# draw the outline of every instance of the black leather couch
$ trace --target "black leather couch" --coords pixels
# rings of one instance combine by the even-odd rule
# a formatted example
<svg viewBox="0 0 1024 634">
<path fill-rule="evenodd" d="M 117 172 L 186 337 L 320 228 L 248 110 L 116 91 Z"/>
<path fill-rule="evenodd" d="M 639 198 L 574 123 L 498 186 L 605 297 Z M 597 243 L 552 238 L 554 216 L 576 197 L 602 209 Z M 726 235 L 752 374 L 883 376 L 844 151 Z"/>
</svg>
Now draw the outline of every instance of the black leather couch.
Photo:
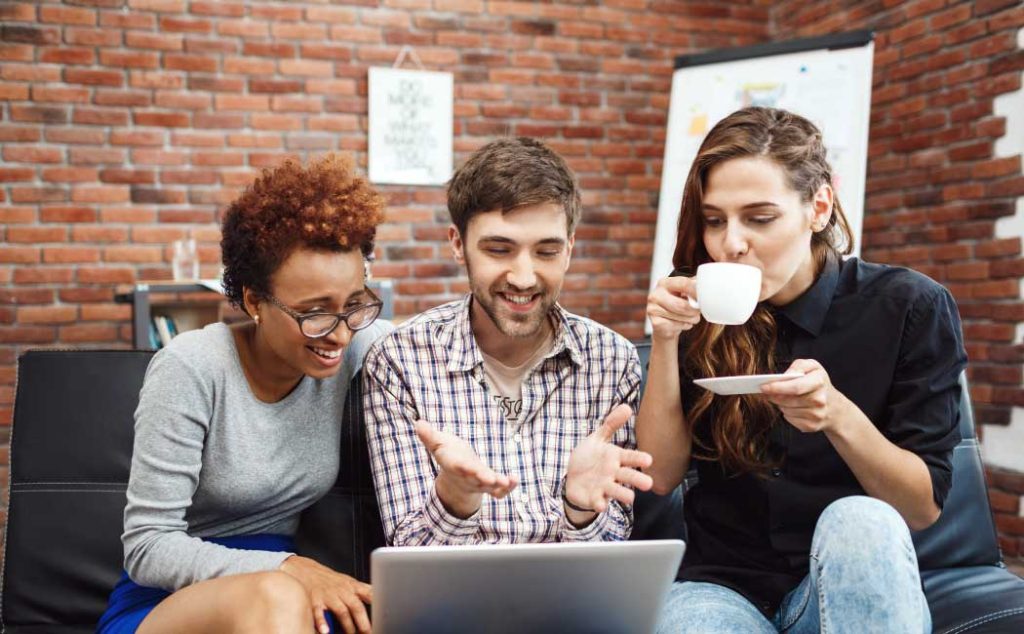
<svg viewBox="0 0 1024 634">
<path fill-rule="evenodd" d="M 121 567 L 122 551 L 119 539 L 131 453 L 133 414 L 144 372 L 152 353 L 139 351 L 30 351 L 20 358 L 11 445 L 10 494 L 0 606 L 0 630 L 14 634 L 55 634 L 92 632 Z M 954 455 L 954 487 L 940 522 L 915 537 L 936 633 L 1024 632 L 1024 582 L 1002 568 L 968 402 L 965 397 L 961 424 L 965 438 Z M 333 491 L 304 514 L 297 541 L 300 551 L 365 580 L 369 574 L 369 553 L 384 542 L 362 434 L 357 380 L 346 411 L 342 444 L 342 470 Z M 637 502 L 636 539 L 682 536 L 681 493 L 665 497 L 643 495 Z"/>
</svg>

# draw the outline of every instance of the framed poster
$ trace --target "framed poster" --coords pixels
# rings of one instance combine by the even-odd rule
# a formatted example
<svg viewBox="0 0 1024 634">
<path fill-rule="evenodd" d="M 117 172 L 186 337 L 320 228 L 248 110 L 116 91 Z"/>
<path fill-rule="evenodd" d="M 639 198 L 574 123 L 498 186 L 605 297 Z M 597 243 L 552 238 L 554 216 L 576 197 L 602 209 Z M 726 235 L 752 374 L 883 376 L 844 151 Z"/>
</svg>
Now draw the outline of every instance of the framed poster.
<svg viewBox="0 0 1024 634">
<path fill-rule="evenodd" d="M 370 68 L 368 77 L 369 109 L 368 176 L 373 183 L 417 185 L 440 185 L 447 182 L 453 172 L 453 77 L 452 73 L 390 68 Z"/>
</svg>

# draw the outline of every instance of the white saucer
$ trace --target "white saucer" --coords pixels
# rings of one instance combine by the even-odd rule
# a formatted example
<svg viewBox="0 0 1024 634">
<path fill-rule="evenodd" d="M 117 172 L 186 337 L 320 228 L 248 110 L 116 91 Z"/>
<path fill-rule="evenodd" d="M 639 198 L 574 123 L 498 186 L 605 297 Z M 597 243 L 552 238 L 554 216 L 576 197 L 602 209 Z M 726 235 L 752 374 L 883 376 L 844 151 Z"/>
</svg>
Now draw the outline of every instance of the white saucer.
<svg viewBox="0 0 1024 634">
<path fill-rule="evenodd" d="M 745 375 L 695 379 L 694 383 L 717 394 L 724 395 L 749 394 L 760 393 L 760 386 L 766 383 L 781 380 L 786 380 L 802 376 L 802 373 L 787 373 L 781 374 Z"/>
</svg>

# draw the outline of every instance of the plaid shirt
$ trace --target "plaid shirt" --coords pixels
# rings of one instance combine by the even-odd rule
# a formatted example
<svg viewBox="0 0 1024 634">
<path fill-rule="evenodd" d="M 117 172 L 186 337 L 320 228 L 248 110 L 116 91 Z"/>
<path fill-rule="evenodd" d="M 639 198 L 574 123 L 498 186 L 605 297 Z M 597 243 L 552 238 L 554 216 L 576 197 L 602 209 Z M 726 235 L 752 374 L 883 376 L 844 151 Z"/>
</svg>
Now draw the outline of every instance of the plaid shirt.
<svg viewBox="0 0 1024 634">
<path fill-rule="evenodd" d="M 409 545 L 621 540 L 628 538 L 632 525 L 632 509 L 614 502 L 590 524 L 578 530 L 565 518 L 560 489 L 571 452 L 586 436 L 593 432 L 616 405 L 627 402 L 636 411 L 641 375 L 636 349 L 624 338 L 603 326 L 555 307 L 552 312 L 559 327 L 550 353 L 523 379 L 523 411 L 516 425 L 507 424 L 486 382 L 480 352 L 470 326 L 470 296 L 435 308 L 410 320 L 376 343 L 364 359 L 364 406 L 372 469 L 388 544 Z M 412 424 L 419 419 L 469 442 L 484 462 L 497 472 L 518 477 L 520 485 L 502 500 L 485 495 L 480 509 L 468 519 L 457 518 L 444 509 L 433 486 L 439 468 L 417 437 Z M 620 447 L 635 448 L 633 418 L 612 439 Z"/>
</svg>

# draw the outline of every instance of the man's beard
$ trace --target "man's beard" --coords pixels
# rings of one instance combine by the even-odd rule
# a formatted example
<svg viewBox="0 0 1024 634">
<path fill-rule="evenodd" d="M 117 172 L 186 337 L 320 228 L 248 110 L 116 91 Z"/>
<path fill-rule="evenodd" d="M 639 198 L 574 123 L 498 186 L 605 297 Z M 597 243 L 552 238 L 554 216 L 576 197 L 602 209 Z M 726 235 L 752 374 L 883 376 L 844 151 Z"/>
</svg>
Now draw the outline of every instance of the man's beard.
<svg viewBox="0 0 1024 634">
<path fill-rule="evenodd" d="M 500 332 L 505 336 L 519 338 L 527 338 L 539 335 L 556 300 L 556 293 L 552 293 L 542 285 L 538 284 L 529 289 L 516 289 L 504 283 L 496 284 L 489 288 L 478 287 L 473 281 L 467 262 L 467 267 L 470 277 L 473 300 L 480 306 Z M 518 313 L 508 310 L 499 294 L 507 291 L 516 294 L 526 294 L 539 295 L 536 306 L 529 313 Z"/>
</svg>

